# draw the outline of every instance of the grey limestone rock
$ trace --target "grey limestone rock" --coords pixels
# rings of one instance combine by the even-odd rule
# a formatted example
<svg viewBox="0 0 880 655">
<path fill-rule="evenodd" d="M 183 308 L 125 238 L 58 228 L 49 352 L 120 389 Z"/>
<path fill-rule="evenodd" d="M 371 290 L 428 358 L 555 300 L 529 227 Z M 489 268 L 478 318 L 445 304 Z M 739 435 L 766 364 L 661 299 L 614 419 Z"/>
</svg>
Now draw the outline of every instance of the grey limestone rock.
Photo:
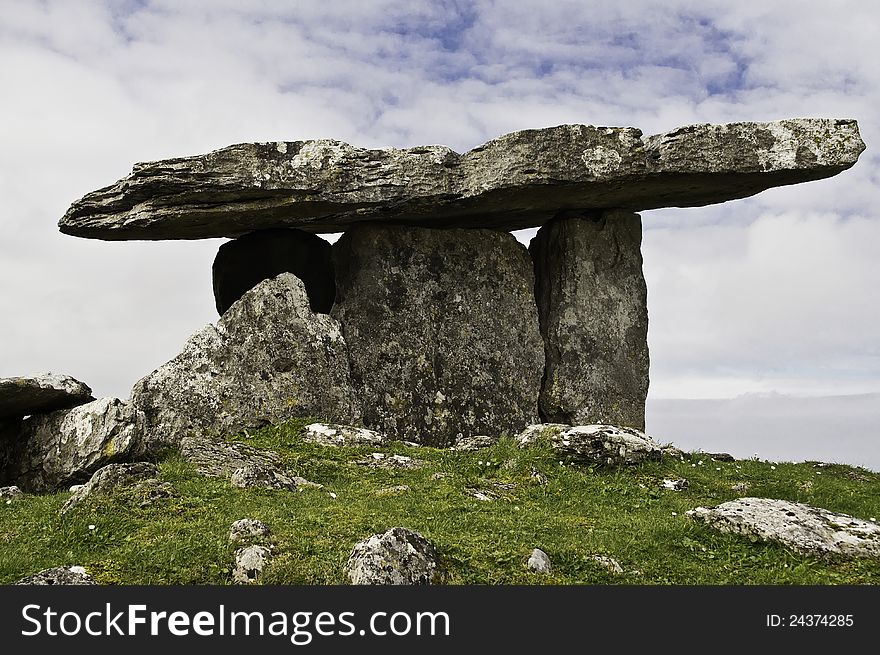
<svg viewBox="0 0 880 655">
<path fill-rule="evenodd" d="M 624 573 L 624 570 L 617 560 L 607 555 L 602 555 L 596 554 L 591 556 L 591 560 L 604 568 L 614 575 L 620 575 Z"/>
<path fill-rule="evenodd" d="M 527 562 L 527 566 L 531 571 L 542 574 L 549 574 L 552 568 L 550 559 L 546 552 L 538 548 L 534 548 Z"/>
<path fill-rule="evenodd" d="M 101 468 L 93 474 L 87 483 L 78 487 L 60 509 L 59 514 L 64 515 L 74 507 L 89 497 L 110 495 L 119 489 L 133 486 L 148 479 L 155 478 L 158 474 L 158 469 L 154 464 L 147 462 L 135 462 L 131 463 L 110 464 Z"/>
<path fill-rule="evenodd" d="M 645 405 L 649 379 L 647 290 L 642 271 L 640 216 L 628 212 L 613 210 L 554 219 L 540 229 L 530 245 L 535 268 L 535 290 L 541 329 L 545 344 L 546 365 L 540 400 L 540 414 L 545 421 L 575 424 L 612 424 L 644 429 Z"/>
<path fill-rule="evenodd" d="M 235 543 L 241 543 L 250 542 L 268 537 L 270 534 L 270 530 L 266 524 L 259 520 L 248 518 L 244 518 L 236 521 L 231 525 L 229 536 L 229 541 Z"/>
<path fill-rule="evenodd" d="M 533 293 L 533 273 L 527 251 L 511 234 L 487 230 L 444 230 L 398 226 L 365 226 L 348 231 L 334 246 L 338 293 L 331 315 L 341 322 L 351 361 L 352 380 L 362 403 L 364 424 L 394 439 L 446 447 L 462 436 L 513 433 L 535 421 L 544 356 Z"/>
<path fill-rule="evenodd" d="M 551 427 L 542 431 L 536 430 L 525 431 L 516 438 L 520 447 L 526 447 L 541 440 L 548 440 L 556 453 L 563 458 L 579 463 L 609 466 L 617 466 L 637 464 L 647 460 L 660 460 L 663 454 L 663 447 L 640 431 L 630 428 L 607 425 L 580 425 L 563 428 Z"/>
<path fill-rule="evenodd" d="M 713 508 L 698 507 L 686 513 L 689 517 L 721 531 L 749 536 L 780 543 L 808 555 L 817 556 L 838 555 L 850 557 L 880 557 L 880 524 L 800 503 L 774 499 L 745 497 L 724 503 Z"/>
<path fill-rule="evenodd" d="M 303 282 L 312 310 L 316 313 L 329 314 L 335 294 L 335 284 L 330 243 L 314 234 L 295 229 L 270 229 L 252 232 L 221 245 L 215 258 L 212 269 L 214 295 L 218 313 L 222 314 L 246 292 L 264 280 L 273 278 L 284 272 L 291 272 Z"/>
<path fill-rule="evenodd" d="M 95 585 L 97 584 L 91 576 L 80 566 L 64 566 L 44 570 L 24 578 L 15 583 L 15 585 Z"/>
<path fill-rule="evenodd" d="M 4 486 L 0 487 L 0 499 L 6 499 L 8 503 L 12 501 L 10 500 L 21 498 L 24 494 L 18 486 L 12 485 L 10 486 Z"/>
<path fill-rule="evenodd" d="M 33 493 L 51 491 L 68 486 L 72 483 L 85 481 L 98 469 L 108 464 L 129 458 L 134 451 L 137 415 L 132 407 L 119 399 L 105 398 L 68 409 L 32 416 L 21 422 L 17 436 L 12 446 L 5 472 L 6 481 L 19 485 L 23 490 Z"/>
<path fill-rule="evenodd" d="M 348 423 L 359 423 L 360 410 L 351 385 L 346 345 L 336 320 L 311 310 L 302 282 L 289 272 L 265 281 L 246 293 L 228 309 L 215 326 L 211 324 L 191 337 L 179 355 L 137 383 L 132 392 L 131 403 L 145 417 L 140 431 L 140 451 L 149 453 L 180 442 L 184 436 L 196 434 L 232 434 L 301 416 L 322 416 Z"/>
<path fill-rule="evenodd" d="M 255 448 L 242 443 L 235 443 L 216 438 L 189 436 L 181 440 L 180 453 L 185 459 L 193 464 L 202 475 L 227 478 L 237 487 L 258 487 L 293 490 L 298 485 L 291 475 L 282 468 L 279 456 L 273 452 Z"/>
<path fill-rule="evenodd" d="M 345 565 L 345 573 L 353 585 L 420 585 L 439 584 L 445 581 L 446 572 L 441 565 L 436 548 L 417 532 L 401 527 L 395 527 L 359 542 L 355 545 Z"/>
<path fill-rule="evenodd" d="M 260 575 L 272 557 L 272 552 L 269 547 L 258 545 L 251 545 L 237 550 L 235 554 L 235 564 L 232 573 L 233 581 L 238 584 L 253 584 L 257 582 Z"/>
<path fill-rule="evenodd" d="M 387 443 L 388 439 L 384 434 L 364 428 L 353 426 L 319 423 L 308 424 L 303 430 L 302 437 L 305 442 L 325 446 L 378 446 Z"/>
<path fill-rule="evenodd" d="M 45 373 L 27 377 L 0 378 L 0 421 L 8 419 L 16 419 L 31 415 L 48 413 L 56 410 L 69 408 L 95 400 L 89 387 L 83 383 L 69 376 Z"/>
<path fill-rule="evenodd" d="M 449 449 L 457 451 L 476 451 L 490 447 L 497 441 L 488 435 L 473 435 L 471 436 L 463 436 L 455 441 L 454 445 Z"/>
<path fill-rule="evenodd" d="M 569 125 L 520 131 L 501 136 L 461 155 L 443 146 L 366 149 L 329 139 L 238 144 L 198 156 L 136 164 L 128 177 L 75 201 L 58 224 L 62 232 L 83 237 L 105 239 L 188 239 L 237 236 L 258 229 L 295 227 L 312 232 L 340 232 L 363 222 L 399 222 L 436 227 L 462 227 L 512 230 L 541 225 L 562 210 L 619 207 L 635 211 L 668 206 L 699 206 L 752 195 L 768 188 L 830 177 L 853 165 L 864 148 L 855 120 L 802 118 L 771 122 L 684 126 L 667 133 L 646 137 L 636 128 Z"/>
</svg>

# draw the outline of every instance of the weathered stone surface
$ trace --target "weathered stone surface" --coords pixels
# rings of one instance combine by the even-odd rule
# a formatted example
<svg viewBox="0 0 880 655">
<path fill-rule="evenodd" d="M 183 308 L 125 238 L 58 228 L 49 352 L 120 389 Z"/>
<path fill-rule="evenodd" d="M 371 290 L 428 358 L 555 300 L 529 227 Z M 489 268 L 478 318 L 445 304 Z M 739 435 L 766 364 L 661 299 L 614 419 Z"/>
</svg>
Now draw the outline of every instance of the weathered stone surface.
<svg viewBox="0 0 880 655">
<path fill-rule="evenodd" d="M 74 408 L 33 416 L 21 422 L 18 435 L 11 451 L 5 472 L 0 471 L 6 482 L 17 484 L 24 490 L 31 493 L 51 491 L 68 486 L 72 483 L 85 481 L 102 466 L 130 457 L 134 449 L 136 413 L 132 407 L 119 399 L 103 398 Z"/>
<path fill-rule="evenodd" d="M 445 581 L 446 574 L 440 562 L 436 548 L 417 532 L 401 527 L 394 527 L 383 533 L 374 535 L 356 544 L 345 565 L 345 573 L 353 585 L 420 585 L 439 584 Z"/>
<path fill-rule="evenodd" d="M 229 478 L 233 485 L 240 487 L 258 487 L 282 489 L 295 489 L 297 485 L 294 479 L 281 466 L 280 457 L 273 452 L 254 448 L 245 444 L 228 442 L 218 438 L 188 436 L 181 440 L 180 453 L 185 459 L 193 464 L 202 475 Z"/>
<path fill-rule="evenodd" d="M 193 434 L 233 434 L 243 430 L 282 422 L 293 417 L 320 416 L 346 423 L 359 423 L 360 411 L 351 386 L 346 346 L 337 322 L 328 316 L 312 313 L 302 282 L 289 272 L 254 287 L 228 309 L 215 326 L 210 325 L 191 337 L 179 355 L 137 383 L 132 392 L 131 403 L 144 415 L 140 447 L 143 452 L 151 452 L 179 442 L 183 437 Z"/>
<path fill-rule="evenodd" d="M 531 571 L 542 574 L 549 574 L 552 568 L 550 559 L 546 552 L 538 548 L 534 548 L 527 562 L 527 566 Z"/>
<path fill-rule="evenodd" d="M 624 573 L 624 570 L 617 560 L 609 556 L 596 554 L 591 556 L 592 560 L 613 574 L 620 575 Z"/>
<path fill-rule="evenodd" d="M 11 502 L 11 500 L 21 498 L 24 494 L 18 486 L 13 485 L 11 486 L 6 486 L 0 487 L 0 499 L 4 499 L 8 502 Z"/>
<path fill-rule="evenodd" d="M 83 404 L 94 400 L 91 389 L 83 383 L 69 376 L 46 373 L 28 377 L 0 378 L 0 420 L 21 418 L 29 415 L 42 414 Z"/>
<path fill-rule="evenodd" d="M 73 204 L 58 224 L 63 233 L 98 239 L 187 239 L 237 236 L 257 229 L 296 227 L 313 232 L 340 232 L 365 221 L 400 222 L 436 227 L 485 227 L 508 230 L 539 226 L 562 210 L 619 207 L 635 211 L 668 206 L 699 206 L 752 195 L 767 188 L 829 177 L 853 165 L 864 148 L 855 120 L 792 119 L 766 123 L 737 123 L 722 125 L 693 125 L 643 139 L 639 129 L 568 125 L 510 133 L 460 155 L 443 146 L 369 150 L 330 140 L 238 144 L 203 155 L 134 165 L 132 173 L 115 184 L 88 194 Z"/>
<path fill-rule="evenodd" d="M 270 229 L 250 233 L 221 245 L 213 263 L 212 271 L 214 295 L 217 311 L 221 315 L 246 292 L 261 282 L 286 272 L 292 273 L 303 282 L 312 310 L 317 313 L 329 314 L 335 295 L 335 284 L 330 243 L 316 235 L 296 229 Z"/>
<path fill-rule="evenodd" d="M 332 425 L 321 423 L 314 423 L 306 426 L 302 433 L 302 437 L 305 442 L 326 446 L 349 446 L 382 445 L 388 442 L 387 436 L 375 431 L 354 426 Z"/>
<path fill-rule="evenodd" d="M 44 570 L 24 578 L 15 583 L 15 585 L 95 585 L 97 584 L 91 576 L 80 566 L 64 566 Z"/>
<path fill-rule="evenodd" d="M 372 453 L 371 457 L 355 461 L 356 464 L 373 468 L 387 470 L 411 470 L 420 468 L 425 465 L 425 461 L 407 456 L 396 454 L 387 455 L 384 453 Z"/>
<path fill-rule="evenodd" d="M 616 466 L 637 464 L 647 460 L 660 460 L 663 454 L 663 447 L 641 432 L 631 428 L 603 425 L 581 425 L 561 430 L 552 427 L 542 431 L 532 430 L 524 433 L 516 438 L 521 449 L 542 439 L 548 439 L 556 454 L 572 461 L 580 463 Z"/>
<path fill-rule="evenodd" d="M 535 421 L 544 357 L 533 293 L 533 271 L 526 249 L 509 234 L 488 230 L 441 230 L 400 226 L 390 227 L 364 226 L 347 232 L 334 246 L 337 277 L 337 298 L 331 315 L 340 321 L 349 351 L 353 383 L 362 402 L 364 425 L 396 439 L 446 447 L 462 436 L 513 433 Z"/>
<path fill-rule="evenodd" d="M 612 424 L 644 429 L 649 363 L 647 336 L 647 290 L 642 271 L 640 216 L 628 212 L 613 210 L 581 216 L 554 219 L 540 229 L 530 245 L 535 268 L 535 292 L 542 335 L 545 342 L 546 369 L 539 404 L 541 416 L 545 421 L 575 424 Z"/>
<path fill-rule="evenodd" d="M 233 581 L 238 584 L 252 584 L 258 582 L 258 578 L 268 563 L 272 555 L 271 549 L 267 547 L 259 545 L 251 545 L 246 547 L 238 549 L 235 554 L 235 565 L 232 572 Z"/>
<path fill-rule="evenodd" d="M 136 462 L 132 463 L 110 464 L 96 471 L 86 483 L 78 488 L 62 507 L 58 514 L 64 515 L 74 507 L 89 497 L 109 495 L 121 488 L 131 487 L 138 483 L 157 476 L 159 471 L 154 464 L 146 462 Z"/>
<path fill-rule="evenodd" d="M 457 451 L 475 451 L 487 448 L 493 445 L 497 440 L 486 435 L 473 435 L 471 436 L 463 436 L 455 441 L 454 445 L 449 449 Z"/>
<path fill-rule="evenodd" d="M 727 502 L 712 508 L 698 507 L 686 513 L 692 519 L 703 522 L 723 532 L 735 533 L 781 543 L 808 555 L 816 556 L 835 555 L 854 557 L 880 557 L 880 527 L 877 523 L 803 504 L 775 499 L 746 497 Z"/>
<path fill-rule="evenodd" d="M 237 520 L 233 523 L 230 529 L 229 538 L 230 542 L 239 543 L 258 541 L 267 537 L 270 535 L 270 530 L 266 524 L 256 519 L 245 518 Z"/>
</svg>

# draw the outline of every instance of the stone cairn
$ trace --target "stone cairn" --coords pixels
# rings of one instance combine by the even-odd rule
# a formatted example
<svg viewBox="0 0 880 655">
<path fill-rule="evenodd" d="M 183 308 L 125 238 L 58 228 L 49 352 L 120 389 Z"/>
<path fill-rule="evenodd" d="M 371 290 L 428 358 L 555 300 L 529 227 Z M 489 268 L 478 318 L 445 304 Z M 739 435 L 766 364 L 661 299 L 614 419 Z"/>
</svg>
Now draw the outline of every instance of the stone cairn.
<svg viewBox="0 0 880 655">
<path fill-rule="evenodd" d="M 0 482 L 39 492 L 84 479 L 107 462 L 143 457 L 191 436 L 229 433 L 305 416 L 373 429 L 392 438 L 443 447 L 465 438 L 516 433 L 532 423 L 607 424 L 643 430 L 648 367 L 646 286 L 642 271 L 640 210 L 700 206 L 751 196 L 768 188 L 830 177 L 854 165 L 864 148 L 855 120 L 793 119 L 774 122 L 689 126 L 646 138 L 638 129 L 569 125 L 507 134 L 461 155 L 443 146 L 369 150 L 332 140 L 239 144 L 199 156 L 136 164 L 128 177 L 75 201 L 58 225 L 64 234 L 107 240 L 233 238 L 221 246 L 213 266 L 214 293 L 220 320 L 191 336 L 178 356 L 137 382 L 129 400 L 95 399 L 85 392 L 60 404 L 23 401 L 24 378 L 0 380 Z M 527 250 L 510 233 L 511 229 L 540 228 Z M 316 234 L 345 232 L 333 246 Z"/>
</svg>

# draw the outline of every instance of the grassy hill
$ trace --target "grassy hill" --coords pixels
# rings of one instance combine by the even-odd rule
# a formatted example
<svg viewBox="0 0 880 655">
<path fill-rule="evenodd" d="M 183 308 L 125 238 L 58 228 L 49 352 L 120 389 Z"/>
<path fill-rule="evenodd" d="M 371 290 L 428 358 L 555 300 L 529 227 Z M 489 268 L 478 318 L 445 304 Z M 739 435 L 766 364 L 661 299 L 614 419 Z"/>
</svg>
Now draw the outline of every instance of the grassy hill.
<svg viewBox="0 0 880 655">
<path fill-rule="evenodd" d="M 42 569 L 63 565 L 81 565 L 104 584 L 229 584 L 234 547 L 226 541 L 231 522 L 244 517 L 260 519 L 271 528 L 275 556 L 262 578 L 265 584 L 344 584 L 343 565 L 356 541 L 398 525 L 417 530 L 436 545 L 455 584 L 880 584 L 880 560 L 811 559 L 784 547 L 719 533 L 689 520 L 684 512 L 699 505 L 713 505 L 742 496 L 763 496 L 802 502 L 867 519 L 880 517 L 880 474 L 849 466 L 753 461 L 720 462 L 698 453 L 622 470 L 594 469 L 558 461 L 548 446 L 520 450 L 509 437 L 490 448 L 470 453 L 395 445 L 383 448 L 330 448 L 306 444 L 297 436 L 305 422 L 293 422 L 229 438 L 278 452 L 295 474 L 324 485 L 324 489 L 285 490 L 237 489 L 224 479 L 202 477 L 175 452 L 158 461 L 161 479 L 174 485 L 178 495 L 144 505 L 130 492 L 83 502 L 61 518 L 57 512 L 70 493 L 26 497 L 0 506 L 0 583 L 9 583 Z M 377 449 L 424 461 L 423 467 L 410 470 L 382 470 L 363 465 Z M 544 576 L 530 572 L 525 563 L 534 546 L 549 553 L 554 573 Z M 687 478 L 690 486 L 681 492 L 661 488 L 664 478 Z M 613 556 L 625 571 L 615 575 L 592 556 Z M 745 482 L 746 492 L 731 489 Z M 388 490 L 404 484 L 409 490 Z"/>
</svg>

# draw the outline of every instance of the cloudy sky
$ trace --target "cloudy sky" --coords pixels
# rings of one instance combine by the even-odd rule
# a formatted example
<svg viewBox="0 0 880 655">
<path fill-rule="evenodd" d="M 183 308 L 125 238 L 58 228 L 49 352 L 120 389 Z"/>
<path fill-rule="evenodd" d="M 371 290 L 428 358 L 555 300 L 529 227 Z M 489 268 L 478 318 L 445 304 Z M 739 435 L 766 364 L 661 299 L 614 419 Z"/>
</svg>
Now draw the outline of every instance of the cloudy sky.
<svg viewBox="0 0 880 655">
<path fill-rule="evenodd" d="M 101 242 L 62 236 L 55 224 L 72 201 L 127 174 L 134 162 L 195 154 L 238 142 L 334 137 L 364 146 L 410 146 L 439 143 L 463 151 L 508 131 L 570 123 L 634 126 L 653 134 L 687 124 L 808 116 L 857 118 L 868 149 L 854 168 L 828 180 L 779 189 L 717 207 L 644 211 L 644 253 L 650 312 L 651 402 L 648 419 L 668 439 L 694 432 L 693 424 L 661 399 L 764 398 L 861 394 L 868 414 L 857 429 L 861 444 L 840 458 L 880 468 L 878 433 L 880 393 L 880 200 L 879 145 L 880 67 L 874 65 L 880 5 L 864 2 L 700 1 L 362 1 L 132 0 L 122 1 L 0 0 L 0 377 L 49 370 L 68 373 L 90 384 L 97 394 L 125 397 L 135 381 L 175 354 L 188 335 L 215 318 L 209 269 L 221 239 L 196 242 Z M 743 405 L 736 405 L 712 430 L 741 450 Z M 845 419 L 839 405 L 825 399 L 827 411 L 808 420 L 819 432 L 809 443 L 832 439 L 831 426 Z M 796 460 L 813 454 L 805 443 L 784 452 Z M 747 429 L 756 443 L 767 440 L 759 420 Z"/>
</svg>

